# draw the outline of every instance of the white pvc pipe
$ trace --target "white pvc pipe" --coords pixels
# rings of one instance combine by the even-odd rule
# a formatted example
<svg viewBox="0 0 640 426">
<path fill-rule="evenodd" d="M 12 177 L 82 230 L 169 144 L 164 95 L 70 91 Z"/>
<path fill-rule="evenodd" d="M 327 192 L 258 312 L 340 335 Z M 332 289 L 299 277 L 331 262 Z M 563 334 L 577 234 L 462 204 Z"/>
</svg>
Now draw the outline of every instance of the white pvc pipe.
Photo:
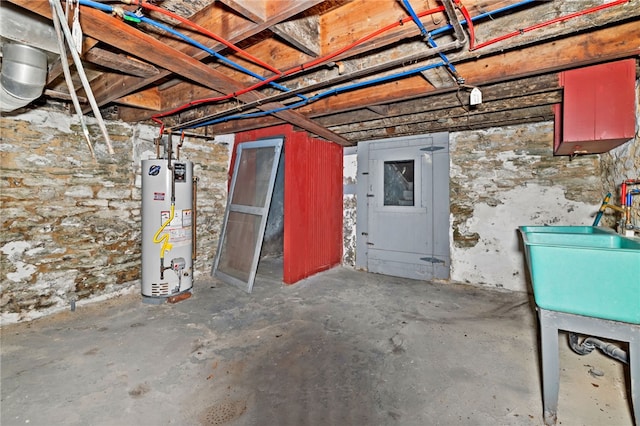
<svg viewBox="0 0 640 426">
<path fill-rule="evenodd" d="M 81 124 L 83 133 L 87 142 L 91 155 L 94 160 L 96 159 L 95 154 L 86 124 L 85 120 L 72 80 L 65 48 L 63 35 L 61 30 L 59 21 L 56 18 L 56 10 L 52 5 L 52 13 L 54 26 L 57 37 L 60 54 L 60 58 L 66 83 L 75 109 Z"/>
<path fill-rule="evenodd" d="M 85 73 L 68 25 L 61 5 L 60 0 L 49 0 L 53 13 L 53 19 L 58 18 L 68 44 L 81 81 L 92 109 L 92 110 L 104 137 L 110 154 L 114 154 L 114 153 L 106 127 L 98 106 Z"/>
</svg>

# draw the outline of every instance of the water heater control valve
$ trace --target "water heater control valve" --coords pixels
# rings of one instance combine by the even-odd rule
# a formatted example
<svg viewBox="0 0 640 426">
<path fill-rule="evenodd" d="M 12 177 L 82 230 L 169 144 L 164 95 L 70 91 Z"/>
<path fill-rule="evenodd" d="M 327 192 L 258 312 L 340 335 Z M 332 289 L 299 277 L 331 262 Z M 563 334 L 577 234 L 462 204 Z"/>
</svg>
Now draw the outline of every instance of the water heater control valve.
<svg viewBox="0 0 640 426">
<path fill-rule="evenodd" d="M 185 269 L 186 265 L 186 262 L 184 258 L 180 257 L 179 258 L 175 258 L 171 260 L 171 269 L 177 273 Z"/>
</svg>

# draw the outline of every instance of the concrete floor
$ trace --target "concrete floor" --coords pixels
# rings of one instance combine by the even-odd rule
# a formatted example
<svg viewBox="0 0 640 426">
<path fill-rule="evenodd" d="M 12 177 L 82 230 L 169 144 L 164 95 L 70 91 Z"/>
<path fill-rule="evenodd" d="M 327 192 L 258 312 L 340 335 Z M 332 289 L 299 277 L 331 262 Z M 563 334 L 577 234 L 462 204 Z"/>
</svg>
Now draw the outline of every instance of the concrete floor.
<svg viewBox="0 0 640 426">
<path fill-rule="evenodd" d="M 48 318 L 1 328 L 1 425 L 283 425 L 542 425 L 542 411 L 535 314 L 527 295 L 449 284 L 427 283 L 336 268 L 290 286 L 282 286 L 274 275 L 259 275 L 251 295 L 212 279 L 201 279 L 195 284 L 193 298 L 174 304 L 154 305 L 142 304 L 139 295 L 124 296 L 107 302 L 86 305 Z M 595 352 L 582 358 L 566 346 L 566 336 L 561 334 L 561 373 L 558 425 L 632 425 L 624 365 Z"/>
</svg>

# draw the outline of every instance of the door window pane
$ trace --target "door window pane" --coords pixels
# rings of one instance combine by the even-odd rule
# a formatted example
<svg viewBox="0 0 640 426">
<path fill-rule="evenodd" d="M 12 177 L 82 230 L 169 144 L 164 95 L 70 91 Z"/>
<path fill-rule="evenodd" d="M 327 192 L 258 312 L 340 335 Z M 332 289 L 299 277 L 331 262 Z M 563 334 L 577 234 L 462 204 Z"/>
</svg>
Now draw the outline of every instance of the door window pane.
<svg viewBox="0 0 640 426">
<path fill-rule="evenodd" d="M 414 206 L 414 160 L 405 160 L 401 161 L 384 161 L 384 206 Z"/>
</svg>

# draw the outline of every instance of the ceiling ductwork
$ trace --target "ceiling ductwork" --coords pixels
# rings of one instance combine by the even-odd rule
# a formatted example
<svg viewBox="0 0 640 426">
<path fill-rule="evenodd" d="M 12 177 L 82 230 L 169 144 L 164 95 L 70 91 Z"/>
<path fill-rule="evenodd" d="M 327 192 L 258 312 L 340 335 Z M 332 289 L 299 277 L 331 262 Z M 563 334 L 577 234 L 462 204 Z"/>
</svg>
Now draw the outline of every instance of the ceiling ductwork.
<svg viewBox="0 0 640 426">
<path fill-rule="evenodd" d="M 25 106 L 42 95 L 45 86 L 47 73 L 47 56 L 45 52 L 36 48 L 27 45 L 14 43 L 5 43 L 2 48 L 2 68 L 0 78 L 0 107 L 2 112 L 9 112 Z"/>
</svg>

